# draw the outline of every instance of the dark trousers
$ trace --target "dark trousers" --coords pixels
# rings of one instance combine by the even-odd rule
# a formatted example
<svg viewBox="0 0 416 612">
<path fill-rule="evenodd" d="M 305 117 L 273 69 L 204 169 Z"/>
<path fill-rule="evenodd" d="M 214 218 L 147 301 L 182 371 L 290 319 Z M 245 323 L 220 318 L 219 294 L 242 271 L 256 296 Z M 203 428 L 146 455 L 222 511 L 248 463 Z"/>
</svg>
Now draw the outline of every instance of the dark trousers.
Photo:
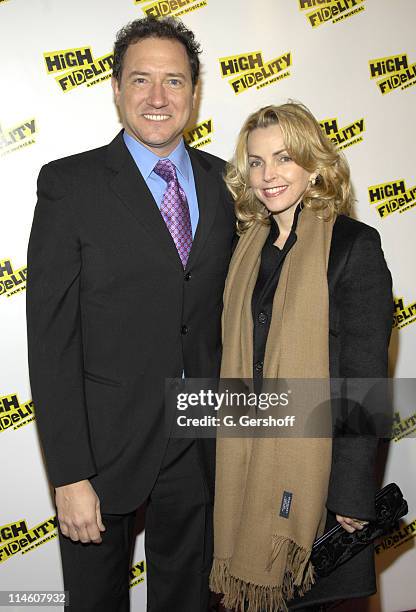
<svg viewBox="0 0 416 612">
<path fill-rule="evenodd" d="M 145 546 L 147 573 L 147 612 L 207 612 L 209 598 L 208 579 L 212 561 L 213 544 L 212 527 L 212 504 L 209 499 L 199 460 L 197 443 L 187 440 L 170 440 L 157 480 L 147 502 L 145 525 Z M 99 545 L 74 542 L 59 533 L 65 589 L 69 591 L 70 604 L 68 609 L 72 612 L 129 612 L 129 572 L 134 533 L 135 513 L 124 515 L 102 515 L 106 530 L 102 535 L 103 542 Z"/>
</svg>

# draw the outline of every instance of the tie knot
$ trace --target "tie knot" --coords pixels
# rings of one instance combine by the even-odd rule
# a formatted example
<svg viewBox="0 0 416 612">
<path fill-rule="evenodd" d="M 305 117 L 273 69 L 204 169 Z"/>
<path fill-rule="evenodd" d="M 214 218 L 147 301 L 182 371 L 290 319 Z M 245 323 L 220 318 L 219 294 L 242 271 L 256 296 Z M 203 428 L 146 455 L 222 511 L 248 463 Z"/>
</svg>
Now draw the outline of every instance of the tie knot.
<svg viewBox="0 0 416 612">
<path fill-rule="evenodd" d="M 173 180 L 173 182 L 177 180 L 176 172 L 174 164 L 168 159 L 164 159 L 158 161 L 154 168 L 154 172 L 164 180 L 168 183 Z"/>
</svg>

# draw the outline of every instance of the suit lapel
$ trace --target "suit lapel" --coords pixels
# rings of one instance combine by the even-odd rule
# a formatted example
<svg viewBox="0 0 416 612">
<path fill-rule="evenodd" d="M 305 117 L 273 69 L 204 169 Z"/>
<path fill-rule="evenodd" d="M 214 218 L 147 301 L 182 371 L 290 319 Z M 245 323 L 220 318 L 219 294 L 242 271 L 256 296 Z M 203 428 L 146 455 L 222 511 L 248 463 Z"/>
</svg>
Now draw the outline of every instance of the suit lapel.
<svg viewBox="0 0 416 612">
<path fill-rule="evenodd" d="M 329 294 L 333 294 L 335 290 L 335 287 L 346 265 L 350 250 L 353 240 L 350 231 L 350 225 L 344 215 L 339 215 L 336 219 L 333 229 L 328 265 L 328 269 L 327 273 Z"/>
<path fill-rule="evenodd" d="M 164 253 L 175 268 L 183 270 L 182 264 L 173 240 L 148 187 L 130 154 L 124 142 L 121 131 L 108 147 L 107 166 L 114 172 L 110 180 L 110 187 L 120 200 L 129 210 L 143 229 L 150 233 L 158 248 Z"/>
<path fill-rule="evenodd" d="M 199 220 L 188 262 L 186 267 L 188 268 L 195 264 L 203 249 L 206 240 L 212 227 L 216 214 L 219 197 L 219 191 L 218 178 L 210 163 L 197 151 L 189 147 L 187 147 L 191 162 L 194 176 L 199 210 Z"/>
<path fill-rule="evenodd" d="M 143 229 L 150 233 L 155 242 L 176 269 L 183 270 L 181 262 L 176 247 L 150 191 L 128 150 L 124 142 L 121 131 L 109 145 L 107 153 L 107 166 L 113 172 L 110 181 L 110 187 L 120 200 L 129 210 Z M 198 152 L 187 146 L 193 170 L 199 210 L 199 219 L 188 262 L 187 268 L 194 265 L 201 253 L 214 221 L 219 197 L 219 186 L 216 172 L 208 161 Z"/>
</svg>

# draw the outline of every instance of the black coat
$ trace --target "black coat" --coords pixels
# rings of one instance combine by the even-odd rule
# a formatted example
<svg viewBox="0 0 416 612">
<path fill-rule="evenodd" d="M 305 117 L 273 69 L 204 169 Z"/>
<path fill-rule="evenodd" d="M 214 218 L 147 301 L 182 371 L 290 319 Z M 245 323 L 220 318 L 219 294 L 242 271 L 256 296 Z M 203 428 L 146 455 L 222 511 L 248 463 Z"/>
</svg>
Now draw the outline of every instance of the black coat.
<svg viewBox="0 0 416 612">
<path fill-rule="evenodd" d="M 195 180 L 200 217 L 188 264 L 184 271 L 173 241 L 153 198 L 125 145 L 121 132 L 110 145 L 53 162 L 42 168 L 38 183 L 38 198 L 28 250 L 27 316 L 30 377 L 38 427 L 51 483 L 57 486 L 89 478 L 100 498 L 102 512 L 125 513 L 138 507 L 148 495 L 155 481 L 168 440 L 165 428 L 164 397 L 165 378 L 182 376 L 183 370 L 188 377 L 213 377 L 218 376 L 221 352 L 220 322 L 223 290 L 235 227 L 233 207 L 222 180 L 225 162 L 207 153 L 189 149 Z M 202 448 L 210 444 L 200 441 L 200 454 L 212 487 L 214 459 Z"/>
<path fill-rule="evenodd" d="M 330 327 L 329 344 L 330 372 L 331 378 L 382 378 L 387 376 L 388 347 L 392 324 L 393 308 L 391 277 L 383 256 L 378 232 L 365 224 L 344 216 L 339 216 L 334 224 L 328 268 Z M 374 437 L 347 437 L 334 437 L 332 464 L 327 503 L 328 515 L 325 532 L 336 524 L 335 514 L 368 520 L 375 518 L 374 498 L 375 492 L 375 459 L 378 440 Z M 373 547 L 370 546 L 325 578 L 320 579 L 304 597 L 292 602 L 291 609 L 353 597 L 363 597 L 373 594 L 376 590 Z"/>
</svg>

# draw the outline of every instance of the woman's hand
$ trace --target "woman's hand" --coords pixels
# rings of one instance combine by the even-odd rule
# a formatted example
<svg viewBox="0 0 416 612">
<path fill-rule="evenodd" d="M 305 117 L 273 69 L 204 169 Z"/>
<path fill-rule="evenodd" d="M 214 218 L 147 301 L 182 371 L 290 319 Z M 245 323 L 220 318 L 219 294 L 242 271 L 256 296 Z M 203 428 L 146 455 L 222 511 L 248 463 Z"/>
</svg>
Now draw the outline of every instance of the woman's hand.
<svg viewBox="0 0 416 612">
<path fill-rule="evenodd" d="M 342 516 L 337 514 L 336 519 L 347 532 L 352 533 L 356 530 L 362 530 L 365 525 L 368 524 L 368 521 L 364 521 L 354 518 Z"/>
</svg>

